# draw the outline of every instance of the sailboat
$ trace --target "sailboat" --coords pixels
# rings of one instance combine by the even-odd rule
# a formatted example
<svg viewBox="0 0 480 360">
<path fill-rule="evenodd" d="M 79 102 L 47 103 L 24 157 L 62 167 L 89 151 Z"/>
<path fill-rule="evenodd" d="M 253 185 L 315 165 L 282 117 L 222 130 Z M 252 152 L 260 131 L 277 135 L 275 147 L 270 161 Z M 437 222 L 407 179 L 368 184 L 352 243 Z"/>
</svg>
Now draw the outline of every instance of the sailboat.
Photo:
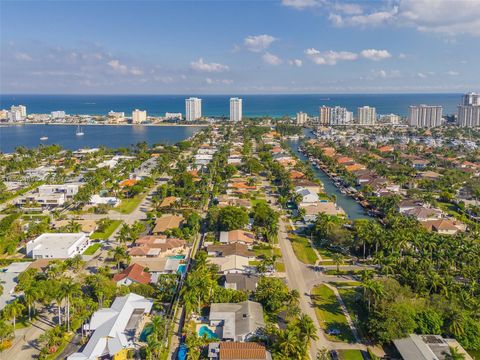
<svg viewBox="0 0 480 360">
<path fill-rule="evenodd" d="M 76 134 L 76 136 L 83 136 L 84 134 L 84 133 L 81 128 L 79 124 L 77 127 Z"/>
<path fill-rule="evenodd" d="M 45 141 L 49 139 L 48 138 L 47 136 L 41 136 L 40 139 L 41 141 Z"/>
</svg>

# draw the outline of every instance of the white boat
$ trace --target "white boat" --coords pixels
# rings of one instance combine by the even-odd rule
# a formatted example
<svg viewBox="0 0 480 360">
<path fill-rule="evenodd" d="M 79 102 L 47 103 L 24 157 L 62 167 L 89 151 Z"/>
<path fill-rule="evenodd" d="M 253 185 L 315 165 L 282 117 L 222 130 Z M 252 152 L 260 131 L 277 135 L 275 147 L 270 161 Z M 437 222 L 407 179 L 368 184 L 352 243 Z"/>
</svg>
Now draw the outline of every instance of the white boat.
<svg viewBox="0 0 480 360">
<path fill-rule="evenodd" d="M 79 125 L 78 127 L 77 125 L 76 136 L 83 136 L 84 134 L 84 133 Z"/>
<path fill-rule="evenodd" d="M 44 141 L 48 140 L 48 137 L 47 136 L 44 136 L 40 137 L 41 142 L 42 141 Z"/>
</svg>

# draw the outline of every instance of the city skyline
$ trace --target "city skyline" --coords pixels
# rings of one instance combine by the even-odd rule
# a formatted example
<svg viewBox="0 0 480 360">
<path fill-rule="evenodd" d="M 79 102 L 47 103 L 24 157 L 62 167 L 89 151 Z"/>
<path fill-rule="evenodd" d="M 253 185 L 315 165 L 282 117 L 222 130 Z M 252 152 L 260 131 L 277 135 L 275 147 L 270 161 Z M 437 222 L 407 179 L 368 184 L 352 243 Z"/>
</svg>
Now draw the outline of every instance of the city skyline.
<svg viewBox="0 0 480 360">
<path fill-rule="evenodd" d="M 1 1 L 1 93 L 36 94 L 225 94 L 232 95 L 286 93 L 401 93 L 462 92 L 475 91 L 480 81 L 480 74 L 474 71 L 475 61 L 480 55 L 480 49 L 475 46 L 480 36 L 480 1 L 424 0 L 417 1 L 405 0 L 369 2 L 322 0 L 285 0 L 264 2 L 134 2 L 124 1 L 114 4 L 105 1 L 89 2 L 70 1 L 66 3 L 54 1 L 24 2 Z M 22 22 L 17 21 L 15 14 L 22 14 Z"/>
</svg>

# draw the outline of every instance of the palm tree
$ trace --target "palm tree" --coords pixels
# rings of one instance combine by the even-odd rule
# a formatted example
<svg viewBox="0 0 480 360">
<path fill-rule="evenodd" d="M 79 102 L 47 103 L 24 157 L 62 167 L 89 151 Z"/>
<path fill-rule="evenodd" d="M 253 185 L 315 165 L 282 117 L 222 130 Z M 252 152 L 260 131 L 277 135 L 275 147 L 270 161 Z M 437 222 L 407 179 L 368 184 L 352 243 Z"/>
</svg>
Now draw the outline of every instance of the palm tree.
<svg viewBox="0 0 480 360">
<path fill-rule="evenodd" d="M 24 300 L 28 307 L 28 314 L 29 322 L 31 319 L 31 309 L 33 306 L 33 314 L 35 314 L 35 301 L 41 297 L 41 292 L 34 284 L 24 290 Z"/>
<path fill-rule="evenodd" d="M 287 328 L 287 329 L 278 332 L 277 345 L 280 352 L 285 358 L 297 359 L 301 359 L 301 355 L 302 351 L 297 332 L 291 329 Z"/>
<path fill-rule="evenodd" d="M 316 356 L 316 360 L 330 360 L 331 358 L 329 352 L 327 348 L 320 348 Z"/>
<path fill-rule="evenodd" d="M 15 333 L 16 321 L 17 317 L 22 314 L 22 313 L 25 308 L 25 306 L 17 300 L 16 300 L 11 303 L 8 304 L 4 309 L 4 313 L 6 317 L 11 319 L 13 320 L 12 325 L 13 323 L 13 330 Z"/>
<path fill-rule="evenodd" d="M 127 252 L 126 248 L 123 246 L 118 246 L 112 250 L 109 251 L 109 253 L 113 258 L 116 263 L 117 269 L 118 271 L 119 269 L 121 264 L 125 262 L 129 262 L 130 257 Z"/>
<path fill-rule="evenodd" d="M 66 280 L 62 285 L 63 292 L 66 300 L 66 305 L 67 307 L 66 312 L 67 332 L 70 332 L 70 312 L 71 300 L 73 296 L 78 295 L 81 291 L 80 286 L 79 284 L 74 282 L 70 279 Z"/>
<path fill-rule="evenodd" d="M 461 352 L 459 351 L 458 347 L 451 347 L 450 345 L 450 354 L 446 354 L 446 357 L 444 357 L 448 360 L 463 360 L 465 359 L 465 355 Z"/>
<path fill-rule="evenodd" d="M 343 258 L 340 254 L 336 253 L 332 255 L 332 259 L 337 268 L 337 272 L 339 272 L 339 267 L 343 262 Z"/>
<path fill-rule="evenodd" d="M 301 337 L 304 341 L 307 346 L 309 346 L 312 340 L 317 340 L 318 338 L 317 333 L 317 329 L 312 319 L 307 315 L 306 314 L 302 314 L 298 320 L 298 326 L 300 330 L 300 335 Z"/>
</svg>

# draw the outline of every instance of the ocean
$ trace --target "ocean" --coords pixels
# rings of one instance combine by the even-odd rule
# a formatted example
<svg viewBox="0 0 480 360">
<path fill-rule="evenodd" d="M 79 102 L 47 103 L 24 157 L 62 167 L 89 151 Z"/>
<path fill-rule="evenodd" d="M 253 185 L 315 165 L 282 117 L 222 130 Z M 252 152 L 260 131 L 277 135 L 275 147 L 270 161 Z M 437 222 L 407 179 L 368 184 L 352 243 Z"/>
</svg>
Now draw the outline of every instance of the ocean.
<svg viewBox="0 0 480 360">
<path fill-rule="evenodd" d="M 297 112 L 302 111 L 312 115 L 317 115 L 319 106 L 323 105 L 332 106 L 343 106 L 356 113 L 357 107 L 368 105 L 376 107 L 378 114 L 397 114 L 406 117 L 408 110 L 408 106 L 417 104 L 440 105 L 444 107 L 444 114 L 454 114 L 461 99 L 461 94 L 297 94 L 290 95 L 244 95 L 240 96 L 243 100 L 243 114 L 248 117 L 269 116 L 273 117 L 294 116 Z M 185 98 L 191 95 L 14 95 L 0 94 L 0 109 L 8 109 L 12 105 L 24 104 L 28 113 L 49 113 L 56 110 L 63 110 L 68 114 L 106 115 L 110 110 L 125 112 L 128 117 L 134 109 L 147 110 L 149 116 L 162 116 L 167 112 L 178 112 L 185 113 Z M 198 97 L 202 98 L 202 111 L 204 116 L 229 116 L 229 96 L 223 95 L 204 95 Z"/>
</svg>

